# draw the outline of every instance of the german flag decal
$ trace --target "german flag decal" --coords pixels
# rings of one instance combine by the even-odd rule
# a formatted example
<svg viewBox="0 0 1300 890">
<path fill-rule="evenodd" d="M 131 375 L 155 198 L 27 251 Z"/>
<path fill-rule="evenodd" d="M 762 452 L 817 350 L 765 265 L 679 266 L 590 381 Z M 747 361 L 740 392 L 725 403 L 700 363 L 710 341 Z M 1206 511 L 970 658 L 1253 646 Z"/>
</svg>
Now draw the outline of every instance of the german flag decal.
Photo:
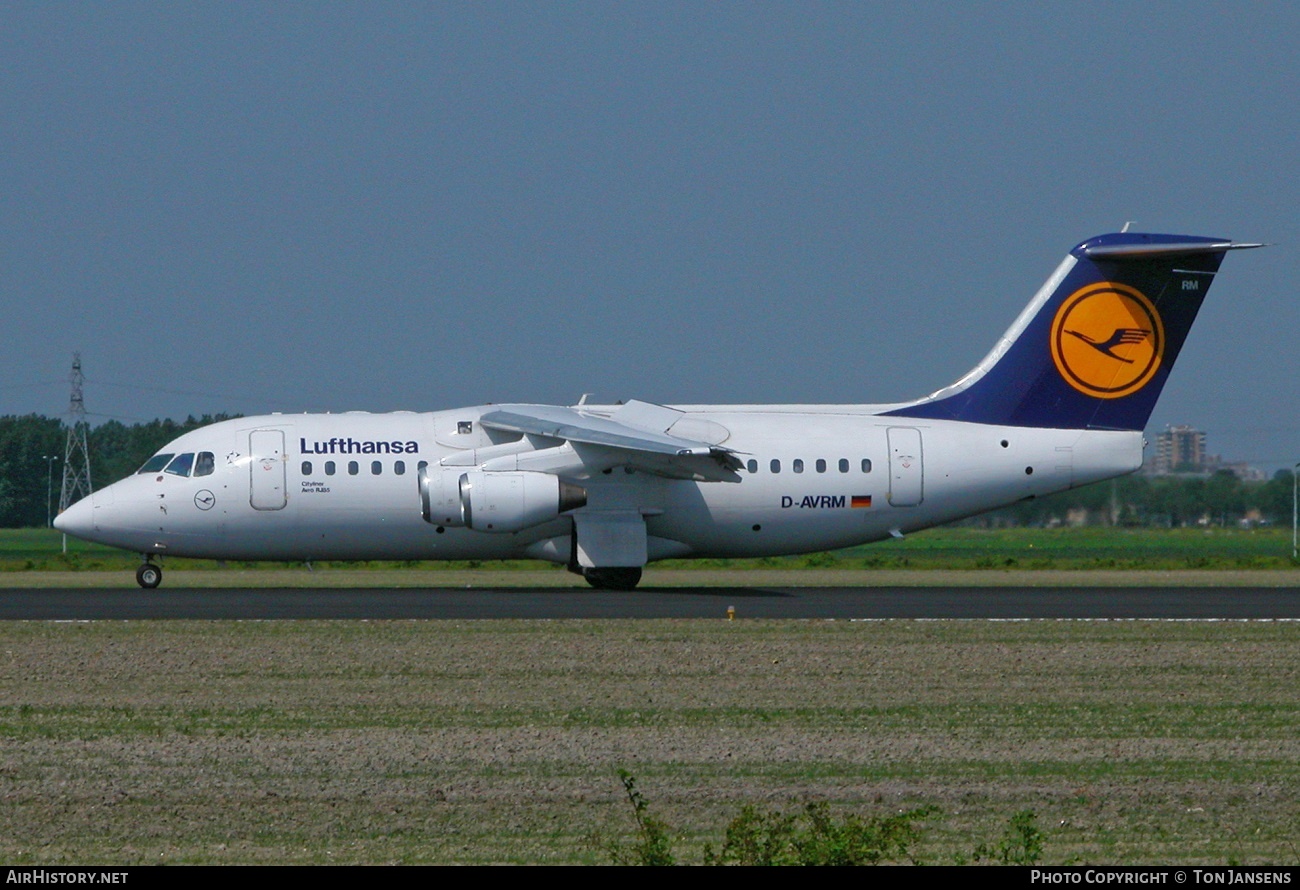
<svg viewBox="0 0 1300 890">
<path fill-rule="evenodd" d="M 850 506 L 852 508 L 868 508 L 872 506 L 872 495 L 866 495 L 864 496 L 852 496 Z"/>
</svg>

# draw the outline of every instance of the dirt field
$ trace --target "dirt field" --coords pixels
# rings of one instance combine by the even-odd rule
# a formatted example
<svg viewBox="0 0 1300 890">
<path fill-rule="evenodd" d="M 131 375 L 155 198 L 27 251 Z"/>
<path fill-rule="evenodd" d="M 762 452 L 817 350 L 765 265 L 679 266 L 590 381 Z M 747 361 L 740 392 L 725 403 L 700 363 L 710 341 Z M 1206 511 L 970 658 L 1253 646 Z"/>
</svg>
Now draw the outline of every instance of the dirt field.
<svg viewBox="0 0 1300 890">
<path fill-rule="evenodd" d="M 609 861 L 593 838 L 630 834 L 634 824 L 616 770 L 629 769 L 656 815 L 673 826 L 679 858 L 695 862 L 746 802 L 790 812 L 823 800 L 837 813 L 884 814 L 932 803 L 940 808 L 915 851 L 925 862 L 960 862 L 979 844 L 996 842 L 1015 813 L 1029 809 L 1046 836 L 1042 862 L 1294 863 L 1300 856 L 1300 625 L 1286 622 L 1034 622 L 486 621 L 482 622 L 192 622 L 8 623 L 0 627 L 0 859 L 12 863 L 298 862 L 573 863 Z"/>
</svg>

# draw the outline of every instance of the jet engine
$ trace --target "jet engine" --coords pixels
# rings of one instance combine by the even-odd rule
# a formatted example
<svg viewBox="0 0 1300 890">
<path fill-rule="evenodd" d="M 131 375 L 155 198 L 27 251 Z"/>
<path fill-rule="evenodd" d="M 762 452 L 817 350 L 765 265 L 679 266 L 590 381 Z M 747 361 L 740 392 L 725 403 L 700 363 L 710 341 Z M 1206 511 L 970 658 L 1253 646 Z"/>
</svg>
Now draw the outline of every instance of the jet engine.
<svg viewBox="0 0 1300 890">
<path fill-rule="evenodd" d="M 505 472 L 438 470 L 432 468 L 421 471 L 420 488 L 424 520 L 435 525 L 459 527 L 464 526 L 478 531 L 498 533 L 514 532 L 552 520 L 564 512 L 582 507 L 587 503 L 587 493 L 583 487 L 566 482 L 553 475 L 529 471 Z"/>
</svg>

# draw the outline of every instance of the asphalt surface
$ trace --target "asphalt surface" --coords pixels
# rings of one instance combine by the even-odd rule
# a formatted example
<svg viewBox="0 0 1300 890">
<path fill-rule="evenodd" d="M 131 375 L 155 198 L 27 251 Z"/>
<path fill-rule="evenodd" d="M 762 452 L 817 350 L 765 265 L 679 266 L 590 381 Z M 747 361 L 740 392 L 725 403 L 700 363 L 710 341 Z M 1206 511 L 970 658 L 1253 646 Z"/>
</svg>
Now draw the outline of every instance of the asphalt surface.
<svg viewBox="0 0 1300 890">
<path fill-rule="evenodd" d="M 286 589 L 163 589 L 149 591 L 122 589 L 0 589 L 0 620 L 148 620 L 152 619 L 267 620 L 341 619 L 428 619 L 727 618 L 730 610 L 736 619 L 1224 619 L 1300 619 L 1300 590 L 1292 588 L 1063 587 L 727 588 L 643 588 L 621 594 L 580 589 Z"/>
</svg>

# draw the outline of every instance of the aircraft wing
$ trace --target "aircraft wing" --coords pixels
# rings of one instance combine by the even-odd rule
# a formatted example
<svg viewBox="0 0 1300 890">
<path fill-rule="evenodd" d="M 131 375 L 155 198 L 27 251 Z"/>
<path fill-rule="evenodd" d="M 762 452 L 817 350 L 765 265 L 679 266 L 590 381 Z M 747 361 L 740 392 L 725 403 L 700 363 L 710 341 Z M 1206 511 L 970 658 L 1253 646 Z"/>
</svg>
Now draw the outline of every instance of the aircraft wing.
<svg viewBox="0 0 1300 890">
<path fill-rule="evenodd" d="M 628 402 L 612 416 L 601 416 L 576 407 L 523 405 L 507 406 L 481 415 L 478 423 L 488 428 L 570 442 L 581 452 L 581 446 L 594 446 L 619 452 L 624 465 L 661 476 L 706 481 L 739 481 L 738 471 L 743 464 L 733 451 L 701 440 L 673 435 L 666 430 L 685 414 L 674 409 L 642 402 Z"/>
</svg>

